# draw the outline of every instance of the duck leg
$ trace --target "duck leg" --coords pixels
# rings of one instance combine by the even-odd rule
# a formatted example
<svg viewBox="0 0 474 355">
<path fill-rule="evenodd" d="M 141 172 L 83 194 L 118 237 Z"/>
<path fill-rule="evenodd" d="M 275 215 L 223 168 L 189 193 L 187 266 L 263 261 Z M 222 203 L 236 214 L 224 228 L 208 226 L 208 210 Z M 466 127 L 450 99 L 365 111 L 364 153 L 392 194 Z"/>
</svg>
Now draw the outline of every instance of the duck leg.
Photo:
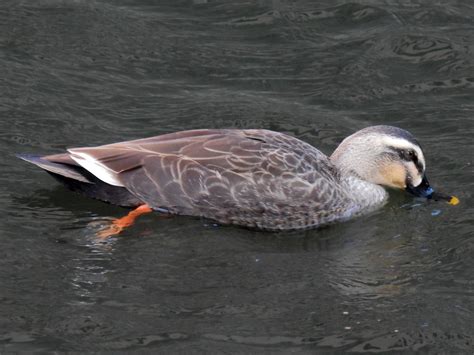
<svg viewBox="0 0 474 355">
<path fill-rule="evenodd" d="M 119 234 L 126 228 L 132 225 L 138 217 L 143 214 L 152 212 L 153 210 L 146 204 L 144 204 L 139 206 L 135 209 L 130 212 L 125 216 L 120 218 L 114 219 L 108 227 L 101 231 L 96 234 L 101 239 L 106 239 L 115 235 Z"/>
</svg>

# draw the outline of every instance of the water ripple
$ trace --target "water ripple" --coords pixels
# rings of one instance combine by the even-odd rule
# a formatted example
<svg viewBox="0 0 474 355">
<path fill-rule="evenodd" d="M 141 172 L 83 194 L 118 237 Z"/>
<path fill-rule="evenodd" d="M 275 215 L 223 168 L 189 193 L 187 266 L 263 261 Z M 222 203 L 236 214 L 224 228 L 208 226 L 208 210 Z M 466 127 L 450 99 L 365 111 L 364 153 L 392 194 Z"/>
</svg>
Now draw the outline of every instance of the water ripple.
<svg viewBox="0 0 474 355">
<path fill-rule="evenodd" d="M 474 129 L 472 115 L 474 7 L 467 1 L 426 2 L 266 1 L 178 1 L 118 0 L 84 1 L 40 0 L 0 2 L 0 206 L 1 218 L 0 297 L 0 351 L 154 351 L 185 352 L 189 351 L 247 353 L 266 351 L 295 352 L 335 351 L 370 352 L 409 351 L 467 352 L 472 348 L 473 298 L 472 286 L 473 166 L 472 158 Z M 275 235 L 213 224 L 208 221 L 183 217 L 163 220 L 154 215 L 144 217 L 120 237 L 103 242 L 93 236 L 105 221 L 125 214 L 125 210 L 71 194 L 39 170 L 15 158 L 14 153 L 54 153 L 74 146 L 95 145 L 194 128 L 267 128 L 292 134 L 330 154 L 343 138 L 361 128 L 373 124 L 391 124 L 411 130 L 424 147 L 430 181 L 436 189 L 461 197 L 458 207 L 417 199 L 391 190 L 388 205 L 370 216 L 319 230 Z"/>
</svg>

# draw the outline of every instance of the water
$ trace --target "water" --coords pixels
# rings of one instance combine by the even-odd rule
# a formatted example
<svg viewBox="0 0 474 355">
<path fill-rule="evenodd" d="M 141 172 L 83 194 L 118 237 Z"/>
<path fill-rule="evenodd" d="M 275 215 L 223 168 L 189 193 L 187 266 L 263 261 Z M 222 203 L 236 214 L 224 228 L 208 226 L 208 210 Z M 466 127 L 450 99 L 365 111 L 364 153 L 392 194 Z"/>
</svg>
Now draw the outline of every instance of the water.
<svg viewBox="0 0 474 355">
<path fill-rule="evenodd" d="M 471 354 L 474 345 L 473 174 L 474 7 L 470 1 L 366 1 L 362 2 L 306 1 L 117 1 L 45 0 L 37 1 L 3 1 L 0 5 L 0 214 L 0 351 L 155 351 L 311 353 L 321 350 L 364 352 L 414 350 Z M 96 240 L 93 232 L 109 218 L 123 215 L 126 210 L 71 194 L 40 170 L 15 158 L 13 153 L 55 153 L 67 147 L 101 144 L 199 127 L 260 127 L 290 133 L 330 153 L 346 135 L 372 124 L 391 124 L 410 130 L 422 142 L 428 162 L 428 176 L 435 187 L 461 198 L 459 206 L 413 199 L 403 193 L 392 193 L 389 204 L 374 214 L 319 230 L 277 234 L 261 233 L 187 217 L 162 218 L 155 214 L 145 216 L 119 237 L 104 243 Z"/>
</svg>

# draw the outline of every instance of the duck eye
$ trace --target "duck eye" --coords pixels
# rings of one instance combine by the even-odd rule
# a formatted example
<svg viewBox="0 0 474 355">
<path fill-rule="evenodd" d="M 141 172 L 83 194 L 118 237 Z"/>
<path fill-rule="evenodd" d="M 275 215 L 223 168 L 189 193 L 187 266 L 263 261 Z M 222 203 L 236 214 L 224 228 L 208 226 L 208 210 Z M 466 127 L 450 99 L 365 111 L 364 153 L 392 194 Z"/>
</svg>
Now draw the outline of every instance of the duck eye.
<svg viewBox="0 0 474 355">
<path fill-rule="evenodd" d="M 416 154 L 413 150 L 411 150 L 408 152 L 410 160 L 414 161 L 416 163 L 418 160 L 418 158 Z"/>
<path fill-rule="evenodd" d="M 399 155 L 403 160 L 408 161 L 412 161 L 416 163 L 418 160 L 416 153 L 412 150 L 400 150 L 399 153 Z"/>
</svg>

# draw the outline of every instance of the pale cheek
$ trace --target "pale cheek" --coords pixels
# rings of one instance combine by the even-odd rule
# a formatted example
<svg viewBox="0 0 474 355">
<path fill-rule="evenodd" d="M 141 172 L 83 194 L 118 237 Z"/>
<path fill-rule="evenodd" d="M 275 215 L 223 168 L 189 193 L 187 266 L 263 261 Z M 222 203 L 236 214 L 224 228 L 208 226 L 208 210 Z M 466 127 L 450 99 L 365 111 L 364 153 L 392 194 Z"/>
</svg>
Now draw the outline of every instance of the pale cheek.
<svg viewBox="0 0 474 355">
<path fill-rule="evenodd" d="M 406 188 L 406 172 L 404 167 L 398 164 L 391 163 L 393 164 L 386 164 L 380 172 L 380 184 L 396 188 L 402 189 Z"/>
</svg>

